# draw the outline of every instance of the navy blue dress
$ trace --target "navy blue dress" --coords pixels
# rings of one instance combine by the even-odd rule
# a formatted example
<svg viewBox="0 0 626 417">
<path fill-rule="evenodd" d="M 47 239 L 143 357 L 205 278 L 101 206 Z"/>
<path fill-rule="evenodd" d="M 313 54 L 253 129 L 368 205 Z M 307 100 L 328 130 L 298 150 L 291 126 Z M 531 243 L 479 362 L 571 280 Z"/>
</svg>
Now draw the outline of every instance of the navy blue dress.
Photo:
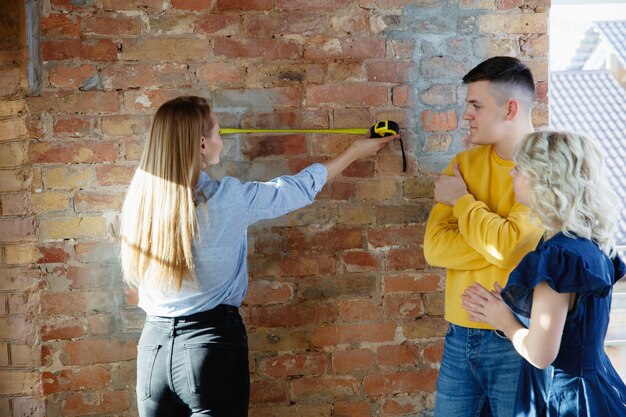
<svg viewBox="0 0 626 417">
<path fill-rule="evenodd" d="M 536 250 L 528 254 L 510 275 L 508 282 L 502 293 L 502 298 L 524 325 L 528 327 L 534 287 L 544 281 L 554 290 L 560 293 L 578 293 L 573 309 L 567 315 L 559 352 L 551 368 L 540 370 L 523 361 L 518 391 L 515 417 L 539 416 L 560 417 L 626 417 L 626 386 L 610 362 L 604 350 L 604 341 L 608 326 L 612 287 L 616 281 L 626 274 L 626 266 L 617 255 L 613 260 L 606 256 L 593 241 L 585 239 L 568 237 L 561 233 L 541 243 Z"/>
</svg>

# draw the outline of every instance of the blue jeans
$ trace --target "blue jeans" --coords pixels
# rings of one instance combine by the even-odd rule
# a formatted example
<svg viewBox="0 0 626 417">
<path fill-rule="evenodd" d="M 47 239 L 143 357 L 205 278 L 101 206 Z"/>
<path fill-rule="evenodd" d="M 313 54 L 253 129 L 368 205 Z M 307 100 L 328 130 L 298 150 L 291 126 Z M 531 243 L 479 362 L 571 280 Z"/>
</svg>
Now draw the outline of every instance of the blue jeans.
<svg viewBox="0 0 626 417">
<path fill-rule="evenodd" d="M 250 389 L 247 339 L 244 325 L 236 307 L 221 305 L 211 310 L 183 317 L 172 318 L 147 316 L 138 346 L 136 389 L 139 415 L 145 417 L 247 417 Z"/>
<path fill-rule="evenodd" d="M 512 342 L 501 333 L 491 330 L 466 328 L 458 325 L 450 324 L 445 340 L 444 351 L 437 383 L 435 410 L 435 417 L 474 417 L 489 415 L 489 406 L 494 417 L 513 417 L 519 375 L 522 359 L 513 347 Z"/>
</svg>

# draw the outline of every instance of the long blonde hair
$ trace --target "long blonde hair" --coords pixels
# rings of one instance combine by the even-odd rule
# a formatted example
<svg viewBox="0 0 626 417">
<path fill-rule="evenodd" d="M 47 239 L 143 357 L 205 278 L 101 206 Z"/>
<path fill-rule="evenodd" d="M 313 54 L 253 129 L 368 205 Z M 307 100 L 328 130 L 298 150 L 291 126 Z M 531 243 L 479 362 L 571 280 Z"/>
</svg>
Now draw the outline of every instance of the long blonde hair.
<svg viewBox="0 0 626 417">
<path fill-rule="evenodd" d="M 200 140 L 211 130 L 210 108 L 206 100 L 200 97 L 184 96 L 166 102 L 157 111 L 137 169 L 128 189 L 121 215 L 121 260 L 124 278 L 131 286 L 139 286 L 150 268 L 151 283 L 163 290 L 179 290 L 186 279 L 195 281 L 192 245 L 197 229 L 197 222 L 194 203 L 194 188 L 200 168 Z"/>
<path fill-rule="evenodd" d="M 610 256 L 615 255 L 615 245 L 613 233 L 617 223 L 620 207 L 618 198 L 608 181 L 602 150 L 590 139 L 578 133 L 550 131 L 542 131 L 528 134 L 517 146 L 513 156 L 518 171 L 529 179 L 529 205 L 549 237 L 561 232 L 569 236 L 577 236 L 595 241 L 604 253 Z"/>
</svg>

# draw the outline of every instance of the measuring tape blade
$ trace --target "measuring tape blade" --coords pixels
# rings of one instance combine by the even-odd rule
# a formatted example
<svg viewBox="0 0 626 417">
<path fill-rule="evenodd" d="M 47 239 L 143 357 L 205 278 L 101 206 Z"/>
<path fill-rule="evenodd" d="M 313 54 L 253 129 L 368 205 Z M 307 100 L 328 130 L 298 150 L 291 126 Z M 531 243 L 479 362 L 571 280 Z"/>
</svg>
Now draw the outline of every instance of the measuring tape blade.
<svg viewBox="0 0 626 417">
<path fill-rule="evenodd" d="M 245 128 L 222 128 L 220 131 L 220 135 L 224 135 L 244 133 L 319 133 L 342 134 L 365 135 L 369 133 L 369 129 L 357 128 L 324 129 L 267 129 Z"/>
</svg>

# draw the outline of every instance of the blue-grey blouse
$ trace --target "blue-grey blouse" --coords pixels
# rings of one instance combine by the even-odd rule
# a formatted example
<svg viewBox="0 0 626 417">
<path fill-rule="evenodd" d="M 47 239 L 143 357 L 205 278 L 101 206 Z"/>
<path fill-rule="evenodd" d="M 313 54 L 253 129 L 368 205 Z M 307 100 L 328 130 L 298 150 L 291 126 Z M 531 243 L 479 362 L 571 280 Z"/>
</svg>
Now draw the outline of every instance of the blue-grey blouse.
<svg viewBox="0 0 626 417">
<path fill-rule="evenodd" d="M 274 218 L 310 204 L 327 180 L 327 169 L 323 164 L 315 163 L 295 175 L 279 177 L 269 182 L 244 182 L 232 177 L 225 177 L 219 181 L 211 179 L 206 173 L 202 172 L 195 191 L 196 210 L 198 223 L 198 233 L 193 245 L 193 252 L 197 285 L 185 279 L 180 292 L 164 292 L 150 284 L 151 280 L 149 269 L 139 290 L 139 306 L 149 315 L 169 317 L 178 317 L 209 310 L 220 304 L 240 306 L 248 288 L 247 255 L 247 227 L 261 220 Z"/>
</svg>

